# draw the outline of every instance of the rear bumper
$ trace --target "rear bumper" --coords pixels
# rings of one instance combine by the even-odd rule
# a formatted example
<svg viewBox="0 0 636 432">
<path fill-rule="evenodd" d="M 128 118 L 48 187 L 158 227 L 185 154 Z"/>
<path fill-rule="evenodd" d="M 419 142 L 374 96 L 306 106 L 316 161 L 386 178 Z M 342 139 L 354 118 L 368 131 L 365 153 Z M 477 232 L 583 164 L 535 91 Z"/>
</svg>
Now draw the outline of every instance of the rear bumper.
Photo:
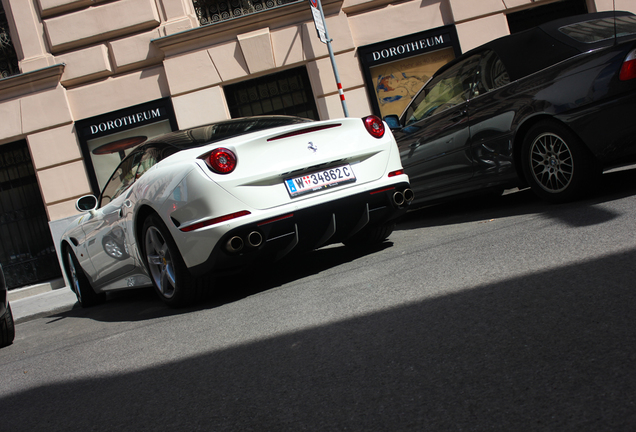
<svg viewBox="0 0 636 432">
<path fill-rule="evenodd" d="M 385 224 L 403 215 L 411 203 L 407 198 L 402 202 L 404 190 L 410 191 L 408 182 L 401 182 L 313 206 L 295 210 L 237 226 L 224 234 L 216 244 L 206 261 L 189 269 L 193 275 L 200 276 L 212 271 L 216 273 L 232 273 L 257 261 L 277 261 L 290 254 L 296 254 L 312 250 L 330 244 L 342 242 L 361 231 Z"/>
</svg>

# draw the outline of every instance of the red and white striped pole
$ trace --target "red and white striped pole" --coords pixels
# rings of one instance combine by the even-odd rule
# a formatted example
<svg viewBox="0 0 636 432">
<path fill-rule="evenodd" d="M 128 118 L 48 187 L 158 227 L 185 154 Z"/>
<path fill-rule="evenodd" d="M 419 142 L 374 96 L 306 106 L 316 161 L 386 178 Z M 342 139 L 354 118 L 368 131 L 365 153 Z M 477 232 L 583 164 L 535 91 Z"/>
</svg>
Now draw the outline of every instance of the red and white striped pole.
<svg viewBox="0 0 636 432">
<path fill-rule="evenodd" d="M 345 118 L 350 116 L 349 115 L 345 99 L 344 93 L 340 79 L 331 43 L 332 40 L 329 36 L 325 20 L 321 2 L 320 0 L 310 0 L 310 4 L 316 27 L 320 40 L 324 43 L 326 43 L 331 61 L 338 90 Z"/>
</svg>

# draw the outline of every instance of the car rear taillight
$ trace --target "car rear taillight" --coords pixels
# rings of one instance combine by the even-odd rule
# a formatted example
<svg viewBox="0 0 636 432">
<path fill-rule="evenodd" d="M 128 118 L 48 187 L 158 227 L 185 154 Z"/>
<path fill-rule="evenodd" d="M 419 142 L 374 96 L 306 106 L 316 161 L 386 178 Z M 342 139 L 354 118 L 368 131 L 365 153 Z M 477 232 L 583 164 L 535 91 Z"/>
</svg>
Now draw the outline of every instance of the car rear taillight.
<svg viewBox="0 0 636 432">
<path fill-rule="evenodd" d="M 237 157 L 232 151 L 226 148 L 218 148 L 200 157 L 206 162 L 206 163 L 210 169 L 219 174 L 229 174 L 235 170 L 237 163 Z"/>
<path fill-rule="evenodd" d="M 624 62 L 621 69 L 619 77 L 621 81 L 625 81 L 630 80 L 636 78 L 636 48 L 629 53 Z"/>
<path fill-rule="evenodd" d="M 373 137 L 378 138 L 382 138 L 385 132 L 384 122 L 377 116 L 372 115 L 362 119 L 367 130 Z"/>
</svg>

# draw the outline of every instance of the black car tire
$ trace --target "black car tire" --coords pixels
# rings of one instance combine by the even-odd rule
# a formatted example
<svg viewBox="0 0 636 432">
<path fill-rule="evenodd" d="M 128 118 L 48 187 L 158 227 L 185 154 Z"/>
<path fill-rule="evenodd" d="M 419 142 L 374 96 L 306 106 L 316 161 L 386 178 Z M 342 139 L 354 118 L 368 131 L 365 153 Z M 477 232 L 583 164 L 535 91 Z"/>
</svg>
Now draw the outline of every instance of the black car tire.
<svg viewBox="0 0 636 432">
<path fill-rule="evenodd" d="M 546 120 L 538 123 L 531 127 L 525 136 L 522 149 L 522 160 L 524 174 L 533 191 L 541 198 L 551 203 L 561 203 L 571 201 L 583 195 L 596 178 L 596 174 L 600 172 L 596 167 L 594 159 L 589 151 L 575 134 L 563 125 L 555 121 Z"/>
<path fill-rule="evenodd" d="M 8 305 L 4 314 L 0 319 L 0 347 L 4 347 L 9 345 L 13 343 L 15 336 L 15 327 L 12 313 L 11 309 L 10 304 L 6 304 Z"/>
<path fill-rule="evenodd" d="M 351 237 L 343 242 L 346 246 L 359 248 L 360 247 L 369 247 L 373 245 L 381 243 L 389 237 L 395 228 L 395 223 L 390 222 L 369 229 L 365 229 Z"/>
<path fill-rule="evenodd" d="M 181 307 L 186 306 L 201 298 L 205 287 L 203 278 L 193 278 L 188 270 L 171 235 L 162 220 L 156 215 L 151 215 L 144 220 L 142 232 L 143 250 L 145 262 L 157 293 L 163 302 L 171 307 Z"/>
<path fill-rule="evenodd" d="M 90 284 L 88 278 L 81 267 L 75 255 L 71 249 L 67 246 L 66 250 L 67 262 L 67 276 L 71 285 L 71 289 L 76 295 L 77 299 L 81 306 L 85 308 L 93 306 L 103 302 L 105 299 L 105 293 L 96 293 Z"/>
</svg>

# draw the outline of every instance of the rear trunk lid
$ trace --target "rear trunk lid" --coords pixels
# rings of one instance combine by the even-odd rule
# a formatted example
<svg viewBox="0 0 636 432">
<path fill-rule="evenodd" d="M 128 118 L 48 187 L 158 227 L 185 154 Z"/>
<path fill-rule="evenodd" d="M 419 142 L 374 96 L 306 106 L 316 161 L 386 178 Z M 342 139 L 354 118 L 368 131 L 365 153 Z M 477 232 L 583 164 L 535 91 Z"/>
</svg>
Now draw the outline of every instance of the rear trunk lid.
<svg viewBox="0 0 636 432">
<path fill-rule="evenodd" d="M 244 203 L 256 209 L 264 209 L 286 204 L 293 201 L 330 193 L 335 190 L 354 187 L 377 180 L 385 174 L 391 150 L 395 144 L 392 135 L 388 130 L 381 139 L 372 137 L 366 129 L 362 120 L 358 118 L 314 122 L 261 131 L 215 143 L 205 150 L 221 147 L 228 148 L 236 154 L 238 161 L 235 171 L 230 174 L 222 175 L 212 172 L 202 160 L 200 165 L 215 182 Z M 341 183 L 313 192 L 293 196 L 284 181 L 340 167 L 349 167 L 355 176 L 355 180 Z"/>
</svg>

